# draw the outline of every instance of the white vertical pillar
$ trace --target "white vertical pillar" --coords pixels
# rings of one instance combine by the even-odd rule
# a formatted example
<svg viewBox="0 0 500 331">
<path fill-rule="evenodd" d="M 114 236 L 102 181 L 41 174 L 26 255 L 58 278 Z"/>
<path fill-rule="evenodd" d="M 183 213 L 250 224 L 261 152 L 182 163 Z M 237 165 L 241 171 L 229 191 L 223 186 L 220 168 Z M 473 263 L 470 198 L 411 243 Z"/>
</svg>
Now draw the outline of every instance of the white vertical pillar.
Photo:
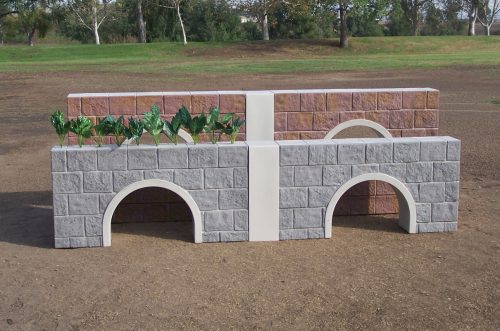
<svg viewBox="0 0 500 331">
<path fill-rule="evenodd" d="M 246 93 L 246 141 L 274 141 L 274 94 L 270 91 L 254 91 Z"/>
<path fill-rule="evenodd" d="M 249 149 L 249 241 L 279 241 L 279 145 L 271 141 L 262 142 L 247 142 Z"/>
</svg>

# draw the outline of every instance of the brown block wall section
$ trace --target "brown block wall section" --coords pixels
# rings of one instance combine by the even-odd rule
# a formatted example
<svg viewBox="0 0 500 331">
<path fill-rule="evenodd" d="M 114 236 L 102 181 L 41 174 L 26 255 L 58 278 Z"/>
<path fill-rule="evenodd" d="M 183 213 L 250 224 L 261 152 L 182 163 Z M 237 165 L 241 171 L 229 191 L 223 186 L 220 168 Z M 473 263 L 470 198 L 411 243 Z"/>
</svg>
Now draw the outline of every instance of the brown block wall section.
<svg viewBox="0 0 500 331">
<path fill-rule="evenodd" d="M 439 121 L 439 90 L 423 88 L 418 89 L 348 90 L 315 90 L 275 91 L 275 124 L 275 140 L 321 139 L 338 124 L 355 119 L 364 119 L 373 121 L 383 126 L 395 137 L 433 136 L 438 135 Z M 186 92 L 146 93 L 72 94 L 67 97 L 67 115 L 70 120 L 80 115 L 86 115 L 95 123 L 98 118 L 111 114 L 115 116 L 124 115 L 125 119 L 132 116 L 141 117 L 154 103 L 158 106 L 163 117 L 170 120 L 183 104 L 194 114 L 207 113 L 211 107 L 219 107 L 222 113 L 232 112 L 244 119 L 246 111 L 246 96 L 243 92 Z M 397 199 L 392 188 L 387 184 L 375 182 L 359 184 L 346 193 L 339 203 L 335 211 L 336 215 L 356 215 L 397 213 L 399 209 Z M 236 140 L 246 140 L 244 127 Z M 69 135 L 69 144 L 76 144 L 76 136 Z M 105 143 L 112 143 L 112 137 L 106 137 Z M 202 141 L 209 141 L 206 135 L 201 137 Z M 85 143 L 93 144 L 92 138 Z M 166 137 L 161 139 L 166 143 Z"/>
</svg>

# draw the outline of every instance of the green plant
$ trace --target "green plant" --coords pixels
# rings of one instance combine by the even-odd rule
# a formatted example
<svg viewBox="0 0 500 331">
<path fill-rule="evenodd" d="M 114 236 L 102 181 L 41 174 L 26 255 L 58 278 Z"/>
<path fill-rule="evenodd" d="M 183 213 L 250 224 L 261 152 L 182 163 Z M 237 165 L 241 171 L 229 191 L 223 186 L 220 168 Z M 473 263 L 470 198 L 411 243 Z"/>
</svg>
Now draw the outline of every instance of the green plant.
<svg viewBox="0 0 500 331">
<path fill-rule="evenodd" d="M 51 123 L 52 125 L 55 129 L 58 136 L 59 142 L 60 147 L 62 147 L 66 136 L 69 131 L 71 123 L 69 121 L 65 121 L 64 115 L 61 111 L 57 110 L 57 111 L 53 112 L 51 116 Z"/>
<path fill-rule="evenodd" d="M 128 121 L 128 127 L 125 127 L 124 132 L 125 137 L 128 139 L 134 140 L 137 145 L 139 145 L 145 126 L 143 121 L 139 119 L 136 119 L 131 117 Z"/>
<path fill-rule="evenodd" d="M 104 141 L 104 136 L 108 135 L 108 134 L 112 133 L 109 125 L 105 118 L 99 118 L 98 121 L 98 125 L 97 123 L 94 127 L 94 134 L 95 132 L 94 140 L 99 148 L 102 146 Z"/>
<path fill-rule="evenodd" d="M 240 131 L 241 127 L 245 124 L 245 120 L 242 120 L 238 117 L 235 118 L 233 113 L 230 113 L 225 116 L 222 121 L 221 124 L 223 127 L 221 132 L 229 136 L 231 143 L 234 144 L 237 135 Z"/>
<path fill-rule="evenodd" d="M 180 108 L 180 114 L 182 121 L 183 125 L 186 129 L 191 135 L 195 144 L 199 143 L 199 134 L 203 132 L 207 123 L 207 116 L 203 113 L 198 116 L 192 117 L 185 107 Z"/>
<path fill-rule="evenodd" d="M 158 145 L 160 141 L 160 135 L 163 131 L 164 127 L 164 123 L 160 116 L 159 109 L 157 105 L 152 105 L 150 112 L 146 112 L 144 115 L 144 126 L 146 130 L 152 137 L 156 145 Z"/>
<path fill-rule="evenodd" d="M 209 133 L 210 139 L 210 140 L 213 144 L 217 143 L 218 138 L 216 136 L 217 131 L 221 131 L 223 128 L 223 126 L 221 122 L 219 122 L 220 110 L 219 108 L 215 107 L 210 110 L 208 117 L 207 115 L 207 124 L 205 130 L 205 131 Z M 222 123 L 227 118 L 229 114 L 226 114 L 222 119 Z M 231 116 L 226 120 L 228 121 L 230 120 Z M 220 135 L 219 133 L 219 137 L 220 139 Z"/>
<path fill-rule="evenodd" d="M 70 123 L 70 131 L 76 134 L 78 136 L 77 137 L 78 144 L 81 148 L 84 143 L 84 140 L 91 137 L 93 125 L 90 119 L 84 116 L 80 115 L 75 120 L 71 120 Z"/>
<path fill-rule="evenodd" d="M 125 140 L 126 138 L 124 137 L 125 129 L 124 121 L 123 116 L 119 116 L 116 120 L 110 115 L 109 115 L 103 120 L 106 132 L 113 135 L 115 139 L 115 142 L 117 146 L 121 146 Z"/>
<path fill-rule="evenodd" d="M 177 145 L 178 141 L 178 134 L 183 122 L 181 111 L 182 110 L 179 110 L 169 123 L 169 121 L 165 120 L 164 122 L 164 126 L 163 131 L 170 141 Z M 185 110 L 185 106 L 183 105 L 180 109 L 184 108 Z"/>
</svg>

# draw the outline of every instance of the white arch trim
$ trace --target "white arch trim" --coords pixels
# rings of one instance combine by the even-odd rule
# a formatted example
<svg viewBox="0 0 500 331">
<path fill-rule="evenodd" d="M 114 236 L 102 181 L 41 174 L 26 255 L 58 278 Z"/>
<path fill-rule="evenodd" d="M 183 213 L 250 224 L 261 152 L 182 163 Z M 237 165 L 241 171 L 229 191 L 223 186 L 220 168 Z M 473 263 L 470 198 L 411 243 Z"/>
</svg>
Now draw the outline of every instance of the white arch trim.
<svg viewBox="0 0 500 331">
<path fill-rule="evenodd" d="M 179 137 L 187 143 L 194 143 L 194 141 L 189 133 L 182 129 L 180 129 L 178 133 Z M 127 145 L 132 143 L 132 139 L 128 139 L 124 141 L 125 142 L 123 143 Z M 144 130 L 143 132 L 145 133 L 148 131 Z"/>
<path fill-rule="evenodd" d="M 332 234 L 332 223 L 333 213 L 338 202 L 343 195 L 353 186 L 362 182 L 374 180 L 381 181 L 391 184 L 396 190 L 399 202 L 399 226 L 406 230 L 409 233 L 417 233 L 416 208 L 415 202 L 411 193 L 401 181 L 389 175 L 378 173 L 369 173 L 360 175 L 351 179 L 340 187 L 335 193 L 327 207 L 325 221 L 325 238 L 331 238 Z"/>
<path fill-rule="evenodd" d="M 358 126 L 370 128 L 376 132 L 379 137 L 384 138 L 392 138 L 391 133 L 381 125 L 373 121 L 362 119 L 354 119 L 356 120 L 351 120 L 341 123 L 333 128 L 325 137 L 324 139 L 332 139 L 338 134 L 342 131 L 349 128 Z"/>
<path fill-rule="evenodd" d="M 107 207 L 103 217 L 103 246 L 111 246 L 111 221 L 115 210 L 121 201 L 131 193 L 142 188 L 155 187 L 163 188 L 173 192 L 180 196 L 187 204 L 191 211 L 193 219 L 194 241 L 196 243 L 202 243 L 202 226 L 201 213 L 196 203 L 190 194 L 180 186 L 167 181 L 156 179 L 149 179 L 136 182 L 127 186 L 114 196 Z"/>
</svg>

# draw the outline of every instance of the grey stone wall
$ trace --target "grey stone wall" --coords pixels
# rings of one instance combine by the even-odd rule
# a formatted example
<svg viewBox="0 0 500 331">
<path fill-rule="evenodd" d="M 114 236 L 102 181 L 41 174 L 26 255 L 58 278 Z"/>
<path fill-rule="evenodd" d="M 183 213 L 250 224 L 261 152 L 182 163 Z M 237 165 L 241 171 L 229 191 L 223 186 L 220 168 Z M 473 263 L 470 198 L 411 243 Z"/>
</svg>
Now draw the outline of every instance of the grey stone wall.
<svg viewBox="0 0 500 331">
<path fill-rule="evenodd" d="M 325 211 L 335 192 L 345 183 L 352 178 L 365 173 L 381 173 L 393 176 L 405 184 L 415 200 L 417 214 L 418 232 L 436 232 L 457 230 L 458 216 L 460 141 L 450 137 L 418 137 L 420 138 L 314 140 L 302 141 L 285 141 L 277 142 L 280 146 L 280 240 L 295 239 L 320 238 L 324 237 Z"/>
<path fill-rule="evenodd" d="M 149 179 L 160 179 L 174 183 L 188 191 L 199 207 L 203 222 L 203 242 L 234 241 L 248 241 L 248 147 L 245 143 L 227 144 L 222 143 L 215 145 L 210 144 L 192 145 L 187 144 L 151 146 L 105 146 L 100 148 L 87 146 L 82 148 L 74 147 L 53 147 L 52 152 L 52 167 L 55 244 L 57 248 L 102 246 L 103 215 L 110 201 L 117 193 L 128 185 L 138 181 Z"/>
</svg>

